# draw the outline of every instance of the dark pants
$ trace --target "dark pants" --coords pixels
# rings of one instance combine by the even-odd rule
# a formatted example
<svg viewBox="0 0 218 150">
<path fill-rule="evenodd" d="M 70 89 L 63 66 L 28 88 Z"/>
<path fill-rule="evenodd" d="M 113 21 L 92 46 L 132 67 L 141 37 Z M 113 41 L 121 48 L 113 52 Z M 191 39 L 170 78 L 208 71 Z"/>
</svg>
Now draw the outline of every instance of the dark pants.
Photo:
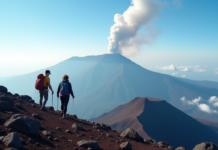
<svg viewBox="0 0 218 150">
<path fill-rule="evenodd" d="M 66 115 L 67 110 L 67 106 L 69 101 L 69 96 L 65 95 L 64 96 L 60 96 L 61 102 L 61 109 L 64 115 L 65 113 Z"/>
<path fill-rule="evenodd" d="M 39 101 L 41 108 L 44 108 L 48 99 L 48 91 L 39 91 L 40 94 L 40 102 Z M 43 101 L 43 97 L 44 97 L 44 101 Z M 43 101 L 43 102 L 42 102 Z"/>
</svg>

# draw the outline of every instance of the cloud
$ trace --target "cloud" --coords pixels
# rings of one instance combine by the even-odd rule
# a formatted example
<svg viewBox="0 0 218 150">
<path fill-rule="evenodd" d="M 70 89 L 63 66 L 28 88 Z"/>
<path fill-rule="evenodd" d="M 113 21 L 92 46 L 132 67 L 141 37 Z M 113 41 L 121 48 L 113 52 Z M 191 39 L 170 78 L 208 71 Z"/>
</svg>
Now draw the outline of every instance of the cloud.
<svg viewBox="0 0 218 150">
<path fill-rule="evenodd" d="M 183 72 L 204 72 L 207 70 L 200 68 L 202 67 L 198 65 L 196 66 L 176 66 L 172 64 L 170 66 L 158 67 L 156 68 L 163 70 L 171 70 L 175 71 L 175 70 Z"/>
<path fill-rule="evenodd" d="M 173 5 L 174 5 L 178 8 L 182 7 L 182 4 L 183 0 L 174 0 L 172 1 Z"/>
<path fill-rule="evenodd" d="M 187 76 L 185 75 L 181 75 L 182 78 L 185 78 Z"/>
<path fill-rule="evenodd" d="M 159 12 L 167 3 L 160 0 L 132 0 L 132 5 L 122 14 L 115 14 L 114 16 L 114 20 L 115 24 L 110 28 L 110 36 L 108 37 L 109 43 L 108 49 L 110 53 L 119 53 L 123 54 L 127 53 L 130 55 L 132 55 L 139 51 L 139 47 L 144 44 L 149 44 L 153 42 L 161 32 L 154 30 L 154 26 L 149 27 L 151 28 L 143 32 L 142 29 L 151 23 L 155 18 L 159 17 Z"/>
<path fill-rule="evenodd" d="M 212 96 L 211 98 L 210 96 L 209 103 L 211 103 L 214 107 L 218 107 L 218 97 L 214 96 Z"/>
<path fill-rule="evenodd" d="M 208 105 L 204 104 L 199 104 L 198 106 L 200 110 L 201 110 L 208 113 L 217 113 L 217 111 L 216 110 L 212 110 Z"/>
<path fill-rule="evenodd" d="M 215 96 L 210 97 L 209 102 L 209 104 L 200 103 L 203 99 L 200 97 L 196 98 L 192 100 L 186 100 L 185 96 L 184 96 L 179 100 L 183 101 L 183 104 L 192 105 L 193 105 L 197 106 L 199 110 L 209 113 L 218 113 L 217 110 L 213 109 L 210 108 L 212 107 L 208 106 L 212 103 L 212 106 L 217 107 L 218 105 L 218 98 Z"/>
<path fill-rule="evenodd" d="M 218 74 L 218 68 L 215 68 L 214 72 L 215 70 L 215 74 Z"/>
<path fill-rule="evenodd" d="M 189 105 L 197 105 L 195 104 L 199 105 L 199 102 L 203 99 L 200 97 L 196 98 L 190 101 L 191 100 L 186 100 L 185 96 L 184 95 L 181 99 L 183 102 Z"/>
<path fill-rule="evenodd" d="M 171 74 L 173 75 L 173 76 L 178 74 L 178 72 L 175 72 Z"/>
<path fill-rule="evenodd" d="M 176 70 L 176 68 L 173 64 L 169 66 L 160 67 L 159 69 L 164 70 L 174 70 L 172 71 Z"/>
</svg>

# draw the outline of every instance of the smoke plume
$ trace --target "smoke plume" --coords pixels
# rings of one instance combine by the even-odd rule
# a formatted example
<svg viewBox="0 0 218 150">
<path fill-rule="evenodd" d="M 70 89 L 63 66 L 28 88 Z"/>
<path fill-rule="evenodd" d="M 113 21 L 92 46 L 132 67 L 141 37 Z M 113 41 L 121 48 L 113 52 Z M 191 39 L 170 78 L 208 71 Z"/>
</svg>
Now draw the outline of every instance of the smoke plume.
<svg viewBox="0 0 218 150">
<path fill-rule="evenodd" d="M 132 4 L 122 15 L 120 14 L 115 14 L 114 19 L 115 24 L 111 27 L 110 32 L 110 37 L 108 37 L 109 43 L 108 50 L 112 53 L 118 53 L 122 54 L 131 55 L 139 51 L 139 47 L 144 44 L 149 44 L 153 42 L 159 34 L 160 32 L 155 30 L 151 24 L 151 21 L 155 18 L 159 16 L 159 13 L 160 9 L 166 5 L 166 2 L 163 2 L 159 0 L 132 0 Z M 144 33 L 143 29 L 145 29 Z"/>
</svg>

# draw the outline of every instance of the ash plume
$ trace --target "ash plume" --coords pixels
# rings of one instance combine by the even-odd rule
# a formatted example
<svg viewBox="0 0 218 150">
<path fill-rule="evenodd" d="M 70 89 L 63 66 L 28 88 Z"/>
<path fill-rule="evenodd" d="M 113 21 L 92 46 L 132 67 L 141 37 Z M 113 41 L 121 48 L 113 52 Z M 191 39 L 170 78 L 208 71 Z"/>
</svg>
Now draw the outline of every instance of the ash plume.
<svg viewBox="0 0 218 150">
<path fill-rule="evenodd" d="M 153 42 L 160 33 L 160 31 L 156 31 L 151 23 L 151 22 L 154 18 L 159 17 L 159 12 L 167 3 L 160 0 L 132 0 L 132 5 L 122 14 L 115 14 L 114 19 L 115 24 L 110 28 L 110 37 L 108 37 L 109 43 L 108 49 L 110 53 L 118 53 L 126 55 L 132 55 L 139 51 L 139 47 L 144 44 L 149 44 Z M 145 29 L 145 31 L 142 30 Z"/>
</svg>

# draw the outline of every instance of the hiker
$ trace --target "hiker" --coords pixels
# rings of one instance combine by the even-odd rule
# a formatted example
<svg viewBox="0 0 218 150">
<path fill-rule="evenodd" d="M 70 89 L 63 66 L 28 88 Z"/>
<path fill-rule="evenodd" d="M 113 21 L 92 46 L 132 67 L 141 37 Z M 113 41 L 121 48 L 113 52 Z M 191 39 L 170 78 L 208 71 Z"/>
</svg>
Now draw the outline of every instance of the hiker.
<svg viewBox="0 0 218 150">
<path fill-rule="evenodd" d="M 52 96 L 54 93 L 54 92 L 51 86 L 50 81 L 49 75 L 51 74 L 50 71 L 51 70 L 46 70 L 45 73 L 44 77 L 43 86 L 42 90 L 39 90 L 40 96 L 40 102 L 41 110 L 45 110 L 45 106 L 48 99 L 48 87 L 52 92 Z M 44 96 L 44 100 L 42 103 L 43 98 Z"/>
<path fill-rule="evenodd" d="M 59 85 L 57 93 L 57 97 L 59 97 L 59 93 L 60 93 L 61 105 L 61 112 L 62 118 L 66 119 L 67 117 L 66 118 L 67 106 L 69 101 L 70 95 L 70 93 L 73 99 L 75 98 L 72 88 L 71 84 L 68 79 L 69 79 L 68 75 L 65 75 L 61 78 L 63 79 L 61 83 Z"/>
</svg>

